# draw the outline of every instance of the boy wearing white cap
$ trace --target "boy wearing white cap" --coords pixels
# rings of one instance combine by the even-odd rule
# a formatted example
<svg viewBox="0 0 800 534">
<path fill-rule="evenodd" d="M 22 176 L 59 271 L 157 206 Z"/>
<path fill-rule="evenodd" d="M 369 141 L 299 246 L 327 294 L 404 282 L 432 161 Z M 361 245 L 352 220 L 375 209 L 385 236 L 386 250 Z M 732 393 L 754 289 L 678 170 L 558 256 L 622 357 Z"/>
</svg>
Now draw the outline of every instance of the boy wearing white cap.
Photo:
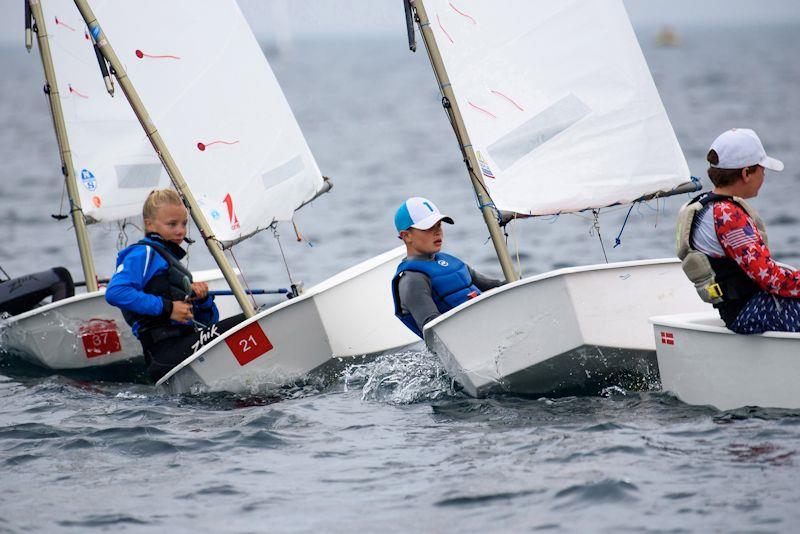
<svg viewBox="0 0 800 534">
<path fill-rule="evenodd" d="M 440 252 L 443 239 L 442 222 L 454 223 L 452 218 L 442 214 L 431 201 L 420 197 L 412 197 L 405 201 L 395 213 L 395 226 L 407 249 L 407 256 L 400 264 L 391 284 L 396 316 L 421 338 L 424 325 L 442 314 L 487 290 L 501 285 L 505 282 L 483 276 L 454 256 Z"/>
<path fill-rule="evenodd" d="M 712 303 L 729 329 L 740 334 L 754 334 L 766 331 L 800 331 L 800 272 L 782 267 L 773 261 L 767 245 L 767 236 L 762 220 L 744 199 L 755 197 L 763 183 L 766 170 L 783 171 L 783 163 L 767 155 L 757 134 L 749 129 L 732 129 L 721 134 L 713 143 L 707 157 L 710 166 L 708 174 L 715 187 L 713 192 L 701 194 L 682 207 L 679 216 L 677 231 L 677 253 L 683 264 L 683 268 L 704 301 Z"/>
</svg>

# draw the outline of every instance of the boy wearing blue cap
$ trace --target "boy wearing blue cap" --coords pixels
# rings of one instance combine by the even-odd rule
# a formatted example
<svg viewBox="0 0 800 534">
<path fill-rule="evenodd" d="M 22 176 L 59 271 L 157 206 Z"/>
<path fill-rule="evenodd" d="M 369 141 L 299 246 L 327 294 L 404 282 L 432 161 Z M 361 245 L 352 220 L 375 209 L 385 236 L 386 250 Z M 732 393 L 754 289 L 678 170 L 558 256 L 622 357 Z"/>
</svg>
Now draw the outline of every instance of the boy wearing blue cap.
<svg viewBox="0 0 800 534">
<path fill-rule="evenodd" d="M 420 197 L 412 197 L 405 201 L 395 213 L 395 226 L 407 249 L 407 256 L 400 264 L 392 281 L 392 290 L 396 316 L 410 329 L 420 337 L 425 324 L 442 314 L 487 290 L 500 286 L 505 282 L 481 275 L 456 257 L 441 252 L 443 237 L 441 222 L 454 223 L 452 218 L 442 214 L 431 201 Z"/>
</svg>

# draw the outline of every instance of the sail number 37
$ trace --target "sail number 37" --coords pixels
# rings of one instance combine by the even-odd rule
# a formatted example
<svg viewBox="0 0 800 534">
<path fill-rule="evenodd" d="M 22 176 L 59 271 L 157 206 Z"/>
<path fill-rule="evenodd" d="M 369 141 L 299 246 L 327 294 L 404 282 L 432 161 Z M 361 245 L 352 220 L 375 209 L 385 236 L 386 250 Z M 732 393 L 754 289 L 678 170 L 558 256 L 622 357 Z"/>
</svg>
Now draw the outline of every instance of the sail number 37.
<svg viewBox="0 0 800 534">
<path fill-rule="evenodd" d="M 121 351 L 121 344 L 119 334 L 114 320 L 95 319 L 93 318 L 80 326 L 79 332 L 79 336 L 82 342 L 86 356 L 89 359 Z"/>
<path fill-rule="evenodd" d="M 245 365 L 273 349 L 273 346 L 258 323 L 254 322 L 229 336 L 225 339 L 226 343 L 236 359 L 241 366 Z"/>
</svg>

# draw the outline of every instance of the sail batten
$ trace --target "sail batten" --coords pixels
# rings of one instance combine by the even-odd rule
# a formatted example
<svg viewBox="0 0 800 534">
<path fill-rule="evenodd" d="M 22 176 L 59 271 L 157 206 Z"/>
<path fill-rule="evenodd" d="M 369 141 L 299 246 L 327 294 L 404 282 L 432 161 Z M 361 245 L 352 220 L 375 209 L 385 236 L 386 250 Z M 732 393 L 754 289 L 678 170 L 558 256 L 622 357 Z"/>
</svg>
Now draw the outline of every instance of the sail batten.
<svg viewBox="0 0 800 534">
<path fill-rule="evenodd" d="M 484 181 L 497 209 L 530 215 L 542 215 L 579 211 L 630 202 L 659 191 L 667 192 L 690 179 L 690 173 L 624 9 L 621 0 L 583 0 L 579 2 L 553 2 L 545 0 L 503 0 L 495 3 L 476 0 L 424 0 L 431 26 L 476 155 Z"/>
</svg>

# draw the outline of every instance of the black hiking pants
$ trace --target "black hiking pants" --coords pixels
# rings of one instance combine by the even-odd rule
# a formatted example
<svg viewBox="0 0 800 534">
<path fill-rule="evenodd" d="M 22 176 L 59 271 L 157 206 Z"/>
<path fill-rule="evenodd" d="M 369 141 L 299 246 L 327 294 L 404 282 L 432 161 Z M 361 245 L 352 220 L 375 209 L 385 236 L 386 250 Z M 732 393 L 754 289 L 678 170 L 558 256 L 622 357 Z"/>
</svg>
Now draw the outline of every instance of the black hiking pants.
<svg viewBox="0 0 800 534">
<path fill-rule="evenodd" d="M 187 327 L 179 327 L 175 335 L 154 343 L 147 339 L 151 336 L 144 335 L 141 340 L 149 375 L 156 382 L 188 357 L 220 335 L 246 319 L 243 313 L 218 322 L 208 327 L 196 329 Z"/>
</svg>

